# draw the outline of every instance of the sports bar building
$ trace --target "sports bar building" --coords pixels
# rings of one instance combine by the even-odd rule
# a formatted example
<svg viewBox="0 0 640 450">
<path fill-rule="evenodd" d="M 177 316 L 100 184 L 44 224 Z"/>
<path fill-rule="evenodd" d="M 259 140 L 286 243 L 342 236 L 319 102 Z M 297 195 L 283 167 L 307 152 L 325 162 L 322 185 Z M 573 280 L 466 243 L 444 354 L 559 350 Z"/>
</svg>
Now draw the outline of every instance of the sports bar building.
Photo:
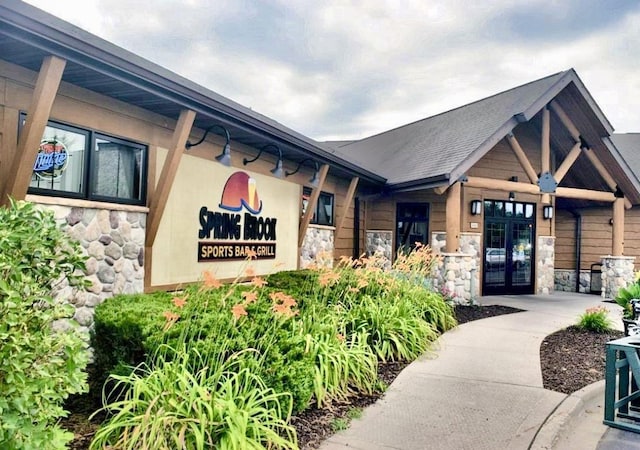
<svg viewBox="0 0 640 450">
<path fill-rule="evenodd" d="M 48 207 L 88 254 L 87 275 L 93 286 L 73 299 L 80 324 L 90 327 L 93 307 L 114 294 L 173 289 L 198 280 L 207 269 L 222 279 L 234 280 L 251 254 L 257 274 L 333 263 L 341 257 L 380 252 L 391 262 L 397 253 L 420 242 L 431 245 L 443 257 L 437 281 L 463 302 L 487 294 L 546 294 L 558 289 L 612 295 L 633 276 L 635 258 L 640 255 L 640 215 L 634 205 L 640 204 L 640 134 L 617 135 L 574 70 L 557 73 L 447 112 L 357 141 L 320 143 L 129 52 L 20 1 L 12 0 L 0 4 L 0 190 L 4 204 L 10 196 Z"/>
</svg>

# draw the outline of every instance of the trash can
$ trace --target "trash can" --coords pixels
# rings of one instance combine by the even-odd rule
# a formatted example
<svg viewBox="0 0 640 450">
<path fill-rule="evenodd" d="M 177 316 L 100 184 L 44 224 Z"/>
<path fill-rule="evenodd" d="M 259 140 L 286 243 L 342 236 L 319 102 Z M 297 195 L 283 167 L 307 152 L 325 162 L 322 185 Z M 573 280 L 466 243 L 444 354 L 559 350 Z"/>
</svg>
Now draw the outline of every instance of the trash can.
<svg viewBox="0 0 640 450">
<path fill-rule="evenodd" d="M 629 336 L 606 343 L 605 399 L 604 418 L 604 424 L 613 427 L 633 432 L 640 433 L 640 390 L 637 385 L 640 380 L 640 359 L 639 355 L 640 345 L 640 336 Z"/>
</svg>

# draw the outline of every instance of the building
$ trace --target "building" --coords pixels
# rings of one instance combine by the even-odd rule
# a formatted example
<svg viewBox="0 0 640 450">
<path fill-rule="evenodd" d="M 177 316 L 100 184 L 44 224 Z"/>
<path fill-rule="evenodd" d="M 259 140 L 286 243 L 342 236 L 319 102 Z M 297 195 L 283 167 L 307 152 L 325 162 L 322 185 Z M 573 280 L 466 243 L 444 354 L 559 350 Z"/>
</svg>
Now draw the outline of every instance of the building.
<svg viewBox="0 0 640 450">
<path fill-rule="evenodd" d="M 321 143 L 20 1 L 12 0 L 0 4 L 0 189 L 4 203 L 9 195 L 49 207 L 87 251 L 91 290 L 74 298 L 80 323 L 90 326 L 93 306 L 114 294 L 169 289 L 198 280 L 204 270 L 212 270 L 220 279 L 234 279 L 253 255 L 257 274 L 304 267 L 311 262 L 330 265 L 341 256 L 356 256 L 366 252 L 383 251 L 390 260 L 400 248 L 409 248 L 416 242 L 429 243 L 444 255 L 439 280 L 462 300 L 488 293 L 545 293 L 553 291 L 555 280 L 590 269 L 592 263 L 601 263 L 606 296 L 633 273 L 634 258 L 640 249 L 630 233 L 639 222 L 630 206 L 640 203 L 640 185 L 633 148 L 637 148 L 637 136 L 617 136 L 574 70 L 561 72 L 456 109 L 360 141 Z"/>
</svg>

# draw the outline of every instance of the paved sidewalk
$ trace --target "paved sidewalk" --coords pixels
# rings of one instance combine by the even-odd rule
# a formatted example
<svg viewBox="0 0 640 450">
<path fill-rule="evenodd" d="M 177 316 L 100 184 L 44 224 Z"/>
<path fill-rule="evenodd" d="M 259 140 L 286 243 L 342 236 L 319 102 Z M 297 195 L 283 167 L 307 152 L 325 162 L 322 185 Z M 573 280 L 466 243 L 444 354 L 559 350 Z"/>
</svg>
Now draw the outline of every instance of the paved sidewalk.
<svg viewBox="0 0 640 450">
<path fill-rule="evenodd" d="M 539 433 L 544 423 L 561 409 L 563 402 L 569 396 L 543 389 L 538 348 L 545 336 L 576 322 L 578 317 L 586 308 L 599 304 L 601 300 L 598 296 L 558 293 L 551 296 L 494 296 L 481 298 L 482 305 L 499 304 L 521 308 L 528 311 L 466 323 L 443 335 L 439 341 L 439 349 L 430 357 L 423 357 L 409 365 L 392 384 L 383 398 L 365 410 L 361 418 L 353 421 L 349 429 L 336 434 L 321 445 L 322 450 L 360 449 L 365 450 L 412 450 L 436 449 L 457 450 L 550 448 L 562 427 L 547 426 Z M 614 317 L 618 310 L 616 305 L 608 305 Z M 591 447 L 595 449 L 598 442 L 596 431 Z M 573 414 L 581 409 L 571 408 Z M 575 399 L 569 398 L 566 407 Z"/>
</svg>

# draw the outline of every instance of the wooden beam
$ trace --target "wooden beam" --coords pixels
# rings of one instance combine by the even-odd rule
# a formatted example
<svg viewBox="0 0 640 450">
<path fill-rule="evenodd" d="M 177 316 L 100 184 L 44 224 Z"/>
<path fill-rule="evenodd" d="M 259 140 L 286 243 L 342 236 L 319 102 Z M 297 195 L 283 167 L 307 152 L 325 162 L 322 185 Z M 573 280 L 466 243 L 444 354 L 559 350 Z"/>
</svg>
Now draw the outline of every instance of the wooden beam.
<svg viewBox="0 0 640 450">
<path fill-rule="evenodd" d="M 30 106 L 27 112 L 26 123 L 20 135 L 16 153 L 13 156 L 13 161 L 0 203 L 4 204 L 8 203 L 8 195 L 18 200 L 23 200 L 27 192 L 33 171 L 34 164 L 44 132 L 63 74 L 67 61 L 54 56 L 46 56 L 43 61 L 34 89 Z"/>
<path fill-rule="evenodd" d="M 330 166 L 326 164 L 320 168 L 318 186 L 314 188 L 307 204 L 307 208 L 300 224 L 299 231 L 298 248 L 302 247 L 307 230 L 316 207 L 319 196 L 322 189 Z"/>
<path fill-rule="evenodd" d="M 538 186 L 533 184 L 495 179 L 479 177 L 468 177 L 466 182 L 464 182 L 465 186 L 484 189 L 497 190 L 509 192 L 510 191 L 521 193 L 534 194 L 540 194 L 540 190 Z"/>
<path fill-rule="evenodd" d="M 145 247 L 149 248 L 153 247 L 160 223 L 179 165 L 188 138 L 195 118 L 195 112 L 190 110 L 182 110 L 178 119 L 172 138 L 167 156 L 164 162 L 160 177 L 149 206 L 150 210 L 147 219 L 146 240 Z"/>
<path fill-rule="evenodd" d="M 613 204 L 613 219 L 612 242 L 612 256 L 623 256 L 624 246 L 624 198 L 616 198 Z"/>
<path fill-rule="evenodd" d="M 555 112 L 558 117 L 573 138 L 576 142 L 580 142 L 580 134 L 578 130 L 573 123 L 569 117 L 558 103 L 554 99 L 550 104 L 551 109 Z"/>
<path fill-rule="evenodd" d="M 567 155 L 563 161 L 560 166 L 556 171 L 554 175 L 555 180 L 559 184 L 577 159 L 581 153 L 581 148 L 580 143 L 576 143 L 569 153 Z"/>
<path fill-rule="evenodd" d="M 538 181 L 538 177 L 536 172 L 519 143 L 513 134 L 507 135 L 507 139 L 512 149 L 520 164 L 526 173 L 531 183 L 536 184 Z"/>
<path fill-rule="evenodd" d="M 576 142 L 581 142 L 580 138 L 580 134 L 577 128 L 563 109 L 556 101 L 552 101 L 550 105 L 568 131 Z M 586 149 L 587 156 L 612 191 L 617 191 L 617 184 L 597 157 L 592 149 Z M 630 209 L 632 206 L 629 200 L 625 198 L 624 200 L 625 208 Z"/>
<path fill-rule="evenodd" d="M 556 197 L 571 198 L 576 199 L 589 200 L 607 202 L 611 202 L 615 201 L 615 195 L 610 192 L 589 190 L 587 189 L 570 188 L 566 187 L 557 187 L 555 192 Z"/>
<path fill-rule="evenodd" d="M 616 191 L 618 188 L 617 184 L 613 178 L 592 149 L 586 149 L 585 151 L 586 155 L 603 179 L 612 191 Z M 624 203 L 626 208 L 630 209 L 632 206 L 629 200 L 625 198 Z"/>
<path fill-rule="evenodd" d="M 460 246 L 459 241 L 460 237 L 461 207 L 461 182 L 457 182 L 451 186 L 447 192 L 446 203 L 446 244 L 445 251 L 448 253 L 454 253 L 458 251 Z"/>
<path fill-rule="evenodd" d="M 439 186 L 435 188 L 434 187 L 434 191 L 437 195 L 441 195 L 445 192 L 446 192 L 449 187 L 448 183 L 447 185 Z"/>
<path fill-rule="evenodd" d="M 350 206 L 356 191 L 357 186 L 359 181 L 359 177 L 354 177 L 352 179 L 345 197 L 343 206 L 341 210 L 340 215 L 337 217 L 335 233 L 334 234 L 336 240 L 339 234 L 342 229 Z"/>
</svg>

